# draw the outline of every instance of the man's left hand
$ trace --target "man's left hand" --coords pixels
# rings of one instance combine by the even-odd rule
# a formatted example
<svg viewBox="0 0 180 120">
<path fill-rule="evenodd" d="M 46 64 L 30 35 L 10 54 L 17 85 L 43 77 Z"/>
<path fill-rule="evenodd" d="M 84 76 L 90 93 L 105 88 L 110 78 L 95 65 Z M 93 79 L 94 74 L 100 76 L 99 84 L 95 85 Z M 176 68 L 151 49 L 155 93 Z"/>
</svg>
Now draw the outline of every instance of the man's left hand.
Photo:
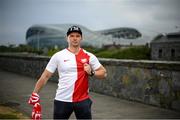
<svg viewBox="0 0 180 120">
<path fill-rule="evenodd" d="M 40 103 L 35 103 L 37 104 L 34 104 L 32 112 L 32 120 L 41 120 L 42 115 L 41 112 L 41 107 Z"/>
<path fill-rule="evenodd" d="M 90 65 L 86 63 L 84 65 L 84 72 L 85 70 L 87 74 L 90 75 L 91 75 L 91 71 L 92 69 Z"/>
</svg>

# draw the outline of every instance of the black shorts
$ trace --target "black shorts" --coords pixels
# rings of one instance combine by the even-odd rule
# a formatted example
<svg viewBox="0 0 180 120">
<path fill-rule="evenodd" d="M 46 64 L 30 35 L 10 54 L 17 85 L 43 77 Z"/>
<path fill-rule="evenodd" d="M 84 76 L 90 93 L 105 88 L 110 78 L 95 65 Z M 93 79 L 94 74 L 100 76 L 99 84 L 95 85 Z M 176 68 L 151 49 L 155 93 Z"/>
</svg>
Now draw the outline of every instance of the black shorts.
<svg viewBox="0 0 180 120">
<path fill-rule="evenodd" d="M 91 110 L 92 101 L 89 98 L 82 101 L 78 102 L 66 102 L 55 100 L 54 101 L 54 111 L 53 118 L 56 119 L 69 119 L 69 118 L 73 111 L 75 112 L 75 115 L 77 119 L 92 119 Z"/>
</svg>

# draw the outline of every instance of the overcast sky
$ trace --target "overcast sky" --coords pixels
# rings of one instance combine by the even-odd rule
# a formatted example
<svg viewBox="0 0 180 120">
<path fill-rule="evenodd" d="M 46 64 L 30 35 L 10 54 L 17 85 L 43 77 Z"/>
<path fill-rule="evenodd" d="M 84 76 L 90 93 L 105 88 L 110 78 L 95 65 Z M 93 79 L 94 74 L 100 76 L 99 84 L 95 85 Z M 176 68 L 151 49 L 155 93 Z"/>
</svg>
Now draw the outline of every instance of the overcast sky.
<svg viewBox="0 0 180 120">
<path fill-rule="evenodd" d="M 0 45 L 14 44 L 25 43 L 25 36 L 27 29 L 31 26 L 35 24 L 58 24 L 71 23 L 80 24 L 92 30 L 100 30 L 109 28 L 122 27 L 132 27 L 144 32 L 163 33 L 171 32 L 180 31 L 180 14 L 179 10 L 180 4 L 180 0 L 0 0 Z"/>
</svg>

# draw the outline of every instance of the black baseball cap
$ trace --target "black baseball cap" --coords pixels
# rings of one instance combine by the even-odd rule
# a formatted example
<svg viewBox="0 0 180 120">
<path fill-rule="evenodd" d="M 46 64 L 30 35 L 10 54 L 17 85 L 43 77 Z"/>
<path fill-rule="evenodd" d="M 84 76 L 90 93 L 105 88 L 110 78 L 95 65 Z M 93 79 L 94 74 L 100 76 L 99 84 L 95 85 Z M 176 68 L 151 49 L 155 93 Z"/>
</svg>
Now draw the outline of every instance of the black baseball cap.
<svg viewBox="0 0 180 120">
<path fill-rule="evenodd" d="M 67 37 L 70 33 L 74 32 L 78 32 L 82 37 L 82 32 L 80 28 L 77 26 L 72 26 L 68 29 L 67 33 Z"/>
</svg>

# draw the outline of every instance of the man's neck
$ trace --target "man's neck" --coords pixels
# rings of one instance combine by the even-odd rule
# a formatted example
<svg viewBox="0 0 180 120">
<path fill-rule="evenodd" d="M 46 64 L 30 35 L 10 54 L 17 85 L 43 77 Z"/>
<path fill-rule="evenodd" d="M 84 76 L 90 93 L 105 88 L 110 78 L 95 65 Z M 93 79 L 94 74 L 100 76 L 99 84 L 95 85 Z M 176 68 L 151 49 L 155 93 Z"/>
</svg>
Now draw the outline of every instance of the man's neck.
<svg viewBox="0 0 180 120">
<path fill-rule="evenodd" d="M 72 53 L 77 54 L 78 54 L 81 48 L 79 47 L 68 47 L 68 48 Z"/>
</svg>

